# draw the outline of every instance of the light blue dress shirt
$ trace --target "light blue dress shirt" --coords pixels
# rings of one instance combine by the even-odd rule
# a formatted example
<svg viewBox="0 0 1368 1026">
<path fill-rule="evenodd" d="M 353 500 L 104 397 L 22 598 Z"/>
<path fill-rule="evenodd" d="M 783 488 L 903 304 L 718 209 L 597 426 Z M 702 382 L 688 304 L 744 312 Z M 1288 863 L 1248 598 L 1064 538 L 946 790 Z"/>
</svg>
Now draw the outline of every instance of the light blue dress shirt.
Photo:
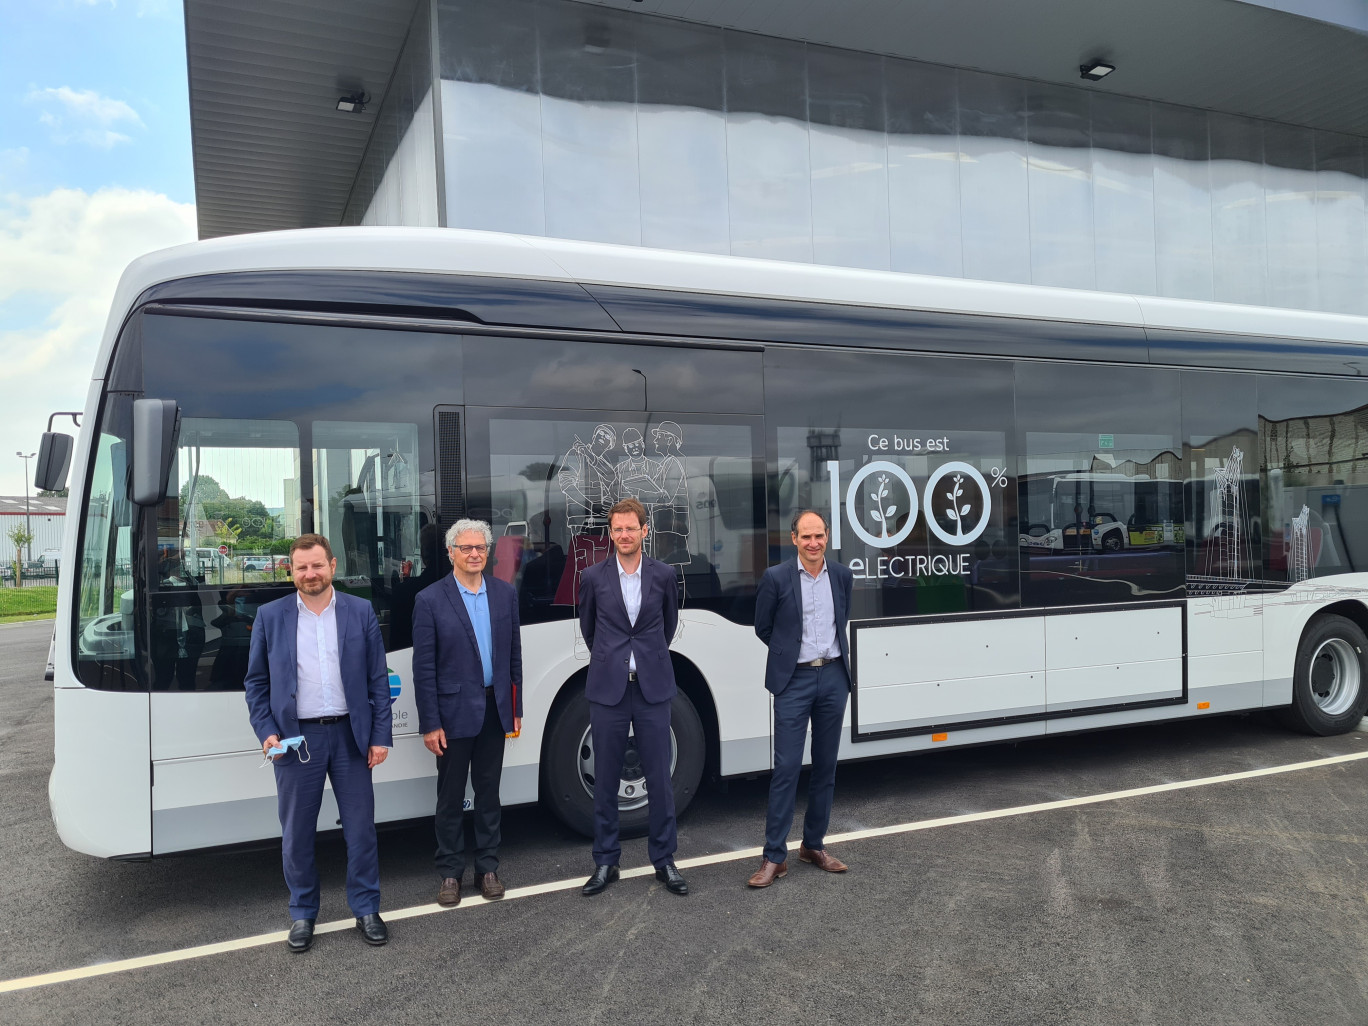
<svg viewBox="0 0 1368 1026">
<path fill-rule="evenodd" d="M 478 591 L 472 593 L 457 579 L 459 590 L 474 629 L 483 669 L 484 687 L 491 687 L 493 682 L 492 653 L 492 630 L 486 582 L 482 576 Z"/>
<path fill-rule="evenodd" d="M 799 563 L 798 567 L 801 586 L 803 608 L 802 635 L 797 661 L 802 664 L 821 658 L 839 658 L 841 653 L 836 635 L 834 603 L 830 578 L 825 560 L 821 572 L 815 578 Z"/>
<path fill-rule="evenodd" d="M 616 559 L 622 595 L 630 623 L 634 626 L 640 611 L 642 600 L 642 567 L 644 560 L 640 561 L 634 574 L 626 572 L 620 560 Z M 634 653 L 629 650 L 629 671 L 635 672 L 637 668 Z"/>
<path fill-rule="evenodd" d="M 308 609 L 300 594 L 296 593 L 298 616 L 296 641 L 297 655 L 296 711 L 299 718 L 310 719 L 348 714 L 348 710 L 341 679 L 336 611 L 337 595 L 335 589 L 323 614 L 315 614 Z"/>
</svg>

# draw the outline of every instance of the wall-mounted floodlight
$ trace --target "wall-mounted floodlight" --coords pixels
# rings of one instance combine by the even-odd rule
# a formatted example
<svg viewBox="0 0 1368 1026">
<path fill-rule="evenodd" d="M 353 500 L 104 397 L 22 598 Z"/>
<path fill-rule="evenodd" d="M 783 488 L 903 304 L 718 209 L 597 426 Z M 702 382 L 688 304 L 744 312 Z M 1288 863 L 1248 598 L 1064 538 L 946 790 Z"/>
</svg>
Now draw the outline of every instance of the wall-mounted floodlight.
<svg viewBox="0 0 1368 1026">
<path fill-rule="evenodd" d="M 1081 78 L 1090 81 L 1099 81 L 1116 70 L 1115 66 L 1096 59 L 1080 66 Z"/>
<path fill-rule="evenodd" d="M 370 99 L 369 94 L 358 92 L 339 98 L 336 105 L 338 111 L 350 113 L 359 113 L 364 112 Z"/>
</svg>

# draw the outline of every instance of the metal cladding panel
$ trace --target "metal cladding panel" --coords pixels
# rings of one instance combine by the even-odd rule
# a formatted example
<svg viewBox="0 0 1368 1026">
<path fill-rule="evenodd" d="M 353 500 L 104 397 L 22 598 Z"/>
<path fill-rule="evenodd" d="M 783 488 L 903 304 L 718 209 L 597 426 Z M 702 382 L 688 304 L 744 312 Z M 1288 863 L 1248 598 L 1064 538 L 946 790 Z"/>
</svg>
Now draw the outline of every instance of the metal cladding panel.
<svg viewBox="0 0 1368 1026">
<path fill-rule="evenodd" d="M 705 0 L 577 0 L 586 4 L 666 16 L 744 31 L 1063 84 L 1080 85 L 1079 64 L 1097 56 L 1117 66 L 1117 71 L 1088 89 L 1259 117 L 1368 136 L 1368 34 L 1355 30 L 1355 17 L 1340 24 L 1314 15 L 1326 6 L 1305 0 L 1280 0 L 1283 10 L 1227 0 L 1148 0 L 1144 3 L 1099 3 L 1094 0 L 963 0 L 910 3 L 905 0 L 869 0 L 853 5 L 846 0 L 752 0 L 748 3 Z"/>
</svg>

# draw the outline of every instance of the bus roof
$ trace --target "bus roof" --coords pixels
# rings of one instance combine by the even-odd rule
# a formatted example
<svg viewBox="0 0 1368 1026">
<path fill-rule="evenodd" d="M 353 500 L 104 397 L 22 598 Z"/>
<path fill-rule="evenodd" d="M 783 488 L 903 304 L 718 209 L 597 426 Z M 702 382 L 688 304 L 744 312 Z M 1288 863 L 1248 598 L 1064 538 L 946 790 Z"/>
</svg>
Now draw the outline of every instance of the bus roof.
<svg viewBox="0 0 1368 1026">
<path fill-rule="evenodd" d="M 123 272 L 96 367 L 105 367 L 112 340 L 129 309 L 143 291 L 159 283 L 196 276 L 272 270 L 365 270 L 471 275 L 818 303 L 1164 329 L 1368 344 L 1368 317 L 985 281 L 685 252 L 456 229 L 387 227 L 346 227 L 235 235 L 165 249 L 138 258 Z"/>
</svg>

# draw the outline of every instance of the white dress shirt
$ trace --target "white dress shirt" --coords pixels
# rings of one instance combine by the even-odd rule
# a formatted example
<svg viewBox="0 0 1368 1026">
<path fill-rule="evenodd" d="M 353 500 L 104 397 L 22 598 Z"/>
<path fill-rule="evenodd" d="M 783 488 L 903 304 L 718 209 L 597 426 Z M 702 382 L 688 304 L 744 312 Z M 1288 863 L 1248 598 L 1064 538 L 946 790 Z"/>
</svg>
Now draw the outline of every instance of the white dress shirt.
<svg viewBox="0 0 1368 1026">
<path fill-rule="evenodd" d="M 315 614 L 306 607 L 300 594 L 296 594 L 298 611 L 297 642 L 297 681 L 296 702 L 298 719 L 307 719 L 348 714 L 341 677 L 336 612 L 336 590 L 322 614 Z"/>
<path fill-rule="evenodd" d="M 622 595 L 630 623 L 634 626 L 640 611 L 642 600 L 642 579 L 641 572 L 644 558 L 639 562 L 635 572 L 629 573 L 625 570 L 619 557 L 617 560 L 617 566 Z M 629 671 L 635 672 L 637 668 L 634 653 L 629 650 Z"/>
</svg>

